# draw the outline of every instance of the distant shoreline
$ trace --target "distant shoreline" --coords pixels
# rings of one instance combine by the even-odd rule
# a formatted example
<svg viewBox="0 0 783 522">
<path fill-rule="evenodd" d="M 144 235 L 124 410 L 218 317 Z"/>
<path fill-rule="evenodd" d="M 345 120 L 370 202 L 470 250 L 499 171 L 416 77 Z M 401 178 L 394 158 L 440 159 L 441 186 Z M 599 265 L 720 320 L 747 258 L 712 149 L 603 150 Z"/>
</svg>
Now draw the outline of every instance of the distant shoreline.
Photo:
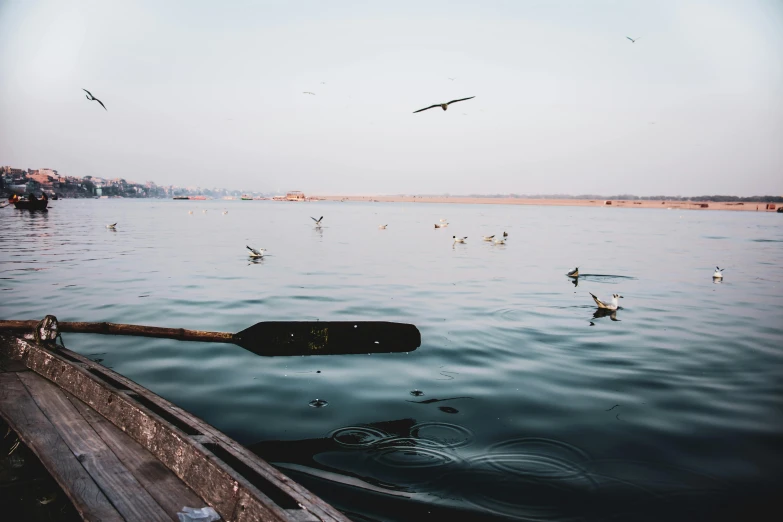
<svg viewBox="0 0 783 522">
<path fill-rule="evenodd" d="M 622 200 L 586 199 L 545 199 L 523 198 L 465 197 L 407 196 L 325 196 L 317 195 L 313 199 L 332 201 L 363 202 L 401 202 L 424 203 L 464 204 L 534 205 L 545 206 L 581 206 L 618 208 L 646 208 L 690 210 L 717 210 L 774 212 L 782 205 L 773 202 L 774 208 L 768 209 L 768 203 L 760 202 L 703 202 L 659 200 Z M 611 200 L 611 204 L 606 203 Z"/>
</svg>

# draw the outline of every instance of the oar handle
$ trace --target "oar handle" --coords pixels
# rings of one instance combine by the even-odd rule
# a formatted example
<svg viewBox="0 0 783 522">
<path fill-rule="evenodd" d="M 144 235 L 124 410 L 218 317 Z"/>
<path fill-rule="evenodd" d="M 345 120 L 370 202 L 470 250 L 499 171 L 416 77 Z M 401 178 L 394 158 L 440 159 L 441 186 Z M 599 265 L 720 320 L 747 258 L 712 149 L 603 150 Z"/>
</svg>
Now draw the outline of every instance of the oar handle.
<svg viewBox="0 0 783 522">
<path fill-rule="evenodd" d="M 236 340 L 234 333 L 191 330 L 179 328 L 169 328 L 101 322 L 58 322 L 59 332 L 86 333 L 93 333 L 111 335 L 128 335 L 149 337 L 168 338 L 189 341 L 216 342 L 232 343 Z M 37 327 L 39 321 L 31 320 L 0 320 L 0 329 L 32 331 Z"/>
</svg>

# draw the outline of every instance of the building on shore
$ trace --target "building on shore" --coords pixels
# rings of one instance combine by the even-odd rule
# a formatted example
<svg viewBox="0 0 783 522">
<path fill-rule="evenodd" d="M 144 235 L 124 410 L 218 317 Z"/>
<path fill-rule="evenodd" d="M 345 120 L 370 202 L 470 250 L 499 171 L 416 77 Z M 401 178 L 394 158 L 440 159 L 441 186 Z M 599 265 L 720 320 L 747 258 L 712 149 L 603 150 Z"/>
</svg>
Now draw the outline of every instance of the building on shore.
<svg viewBox="0 0 783 522">
<path fill-rule="evenodd" d="M 285 196 L 286 201 L 303 201 L 307 200 L 303 192 L 299 191 L 291 191 L 287 193 L 286 198 Z"/>
</svg>

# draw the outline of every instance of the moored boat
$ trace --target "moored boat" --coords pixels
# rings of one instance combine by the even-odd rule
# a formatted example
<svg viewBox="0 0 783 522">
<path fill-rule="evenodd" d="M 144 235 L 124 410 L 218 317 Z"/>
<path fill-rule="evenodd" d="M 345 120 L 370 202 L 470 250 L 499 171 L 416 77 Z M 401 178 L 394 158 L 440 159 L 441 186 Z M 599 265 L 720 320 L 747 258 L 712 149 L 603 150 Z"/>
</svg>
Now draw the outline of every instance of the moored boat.
<svg viewBox="0 0 783 522">
<path fill-rule="evenodd" d="M 47 210 L 48 203 L 48 199 L 44 193 L 42 198 L 38 199 L 32 194 L 30 194 L 27 199 L 21 199 L 16 195 L 9 198 L 9 202 L 13 203 L 16 209 L 25 210 Z"/>
</svg>

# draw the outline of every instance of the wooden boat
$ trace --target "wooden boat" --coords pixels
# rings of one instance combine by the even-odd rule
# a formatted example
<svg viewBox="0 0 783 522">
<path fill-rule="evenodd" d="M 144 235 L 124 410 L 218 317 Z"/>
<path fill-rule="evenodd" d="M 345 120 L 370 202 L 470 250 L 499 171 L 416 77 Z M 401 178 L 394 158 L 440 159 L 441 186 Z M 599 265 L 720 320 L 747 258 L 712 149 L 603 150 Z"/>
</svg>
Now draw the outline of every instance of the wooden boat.
<svg viewBox="0 0 783 522">
<path fill-rule="evenodd" d="M 8 330 L 0 330 L 0 415 L 34 453 L 66 494 L 83 520 L 141 522 L 174 521 L 185 506 L 199 508 L 210 506 L 226 521 L 349 522 L 344 515 L 220 431 L 132 381 L 76 353 L 47 341 L 29 340 Z"/>
<path fill-rule="evenodd" d="M 48 198 L 43 198 L 39 199 L 17 199 L 12 201 L 16 209 L 25 210 L 47 210 L 48 202 Z"/>
</svg>

